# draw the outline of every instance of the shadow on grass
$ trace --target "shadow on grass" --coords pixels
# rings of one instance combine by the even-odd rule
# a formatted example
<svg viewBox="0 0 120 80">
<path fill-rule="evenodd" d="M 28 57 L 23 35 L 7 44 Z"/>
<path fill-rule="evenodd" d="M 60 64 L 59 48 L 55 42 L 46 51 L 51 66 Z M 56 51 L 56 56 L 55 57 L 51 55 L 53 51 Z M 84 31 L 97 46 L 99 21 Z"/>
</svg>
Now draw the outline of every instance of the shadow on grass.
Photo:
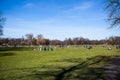
<svg viewBox="0 0 120 80">
<path fill-rule="evenodd" d="M 59 68 L 59 70 L 43 71 L 44 72 L 38 71 L 33 72 L 34 75 L 32 76 L 35 76 L 41 80 L 47 77 L 53 77 L 55 78 L 51 80 L 103 80 L 104 78 L 102 77 L 105 69 L 104 67 L 107 62 L 108 64 L 108 62 L 110 59 L 110 57 L 100 56 L 95 56 L 97 57 L 90 58 L 85 61 L 79 63 L 79 64 L 66 68 Z M 68 61 L 70 61 L 69 59 Z"/>
<path fill-rule="evenodd" d="M 79 63 L 83 62 L 83 59 L 79 58 L 71 58 L 69 59 L 57 60 L 53 62 L 64 62 L 75 63 Z"/>
<path fill-rule="evenodd" d="M 104 68 L 102 67 L 100 67 L 100 63 L 102 62 L 106 63 L 105 62 L 109 60 L 109 57 L 102 56 L 98 56 L 96 57 L 90 58 L 86 61 L 80 63 L 80 64 L 70 67 L 66 69 L 62 69 L 64 70 L 62 71 L 58 74 L 56 75 L 56 79 L 54 80 L 97 80 L 102 79 L 102 73 L 104 72 Z"/>
<path fill-rule="evenodd" d="M 0 53 L 0 57 L 8 56 L 12 56 L 16 54 L 12 53 Z"/>
<path fill-rule="evenodd" d="M 54 64 L 53 66 L 49 66 L 44 68 L 40 67 L 26 68 L 28 69 L 24 68 L 20 69 L 15 69 L 19 71 L 19 70 L 23 72 L 23 74 L 16 77 L 16 79 L 25 80 L 29 79 L 34 80 L 104 80 L 103 75 L 105 69 L 104 67 L 106 63 L 108 63 L 111 58 L 112 57 L 100 56 L 95 56 L 97 57 L 89 58 L 85 61 L 79 62 L 79 64 L 77 60 L 80 60 L 78 59 L 71 59 L 73 60 L 66 59 L 65 62 L 68 62 L 66 61 L 74 63 L 76 61 L 77 64 L 73 66 L 65 67 L 67 68 L 62 68 L 59 66 L 58 65 L 55 69 Z M 24 72 L 26 72 L 29 74 L 24 74 Z M 9 80 L 12 80 L 12 78 L 10 79 L 9 77 Z M 63 62 L 64 62 L 64 60 L 60 61 Z M 59 60 L 58 62 L 60 62 Z"/>
</svg>

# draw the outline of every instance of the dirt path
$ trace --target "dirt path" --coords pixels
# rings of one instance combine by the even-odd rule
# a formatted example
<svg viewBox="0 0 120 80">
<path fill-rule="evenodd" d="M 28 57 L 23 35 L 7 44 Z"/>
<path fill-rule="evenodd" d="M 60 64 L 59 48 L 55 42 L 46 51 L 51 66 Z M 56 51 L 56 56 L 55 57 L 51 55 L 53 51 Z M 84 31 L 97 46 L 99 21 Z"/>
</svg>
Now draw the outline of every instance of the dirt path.
<svg viewBox="0 0 120 80">
<path fill-rule="evenodd" d="M 109 66 L 106 67 L 104 76 L 104 80 L 120 80 L 120 55 L 115 57 L 111 60 L 111 61 Z"/>
</svg>

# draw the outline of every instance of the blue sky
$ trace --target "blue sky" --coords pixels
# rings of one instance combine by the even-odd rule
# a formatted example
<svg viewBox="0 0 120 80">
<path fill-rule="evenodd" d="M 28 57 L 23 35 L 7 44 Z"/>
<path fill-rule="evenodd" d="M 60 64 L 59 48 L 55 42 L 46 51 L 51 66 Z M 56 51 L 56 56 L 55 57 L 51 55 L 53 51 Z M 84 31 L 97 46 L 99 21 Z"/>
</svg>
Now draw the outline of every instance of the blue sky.
<svg viewBox="0 0 120 80">
<path fill-rule="evenodd" d="M 104 9 L 104 4 L 103 0 L 0 0 L 1 1 L 1 5 L 0 8 L 3 12 L 7 19 L 6 23 L 5 23 L 3 31 L 4 31 L 4 35 L 1 37 L 18 38 L 19 38 L 29 33 L 33 33 L 35 37 L 39 34 L 41 34 L 45 37 L 51 39 L 58 39 L 63 40 L 70 37 L 72 38 L 77 37 L 82 37 L 92 39 L 103 39 L 107 38 L 111 36 L 120 36 L 119 31 L 117 28 L 111 29 L 107 29 L 110 25 L 105 20 L 107 16 L 106 10 L 105 12 Z"/>
</svg>

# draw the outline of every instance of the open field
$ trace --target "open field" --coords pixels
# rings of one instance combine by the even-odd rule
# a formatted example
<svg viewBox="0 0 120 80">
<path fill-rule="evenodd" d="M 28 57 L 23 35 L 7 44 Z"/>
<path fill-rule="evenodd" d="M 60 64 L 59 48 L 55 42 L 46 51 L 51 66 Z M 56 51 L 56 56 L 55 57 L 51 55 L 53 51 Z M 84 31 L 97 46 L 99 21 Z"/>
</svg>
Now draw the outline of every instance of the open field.
<svg viewBox="0 0 120 80">
<path fill-rule="evenodd" d="M 32 48 L 22 48 L 24 47 L 16 48 L 0 48 L 0 80 L 102 80 L 102 76 L 104 76 L 104 67 L 108 65 L 110 59 L 116 55 L 119 55 L 120 53 L 120 49 L 116 49 L 113 47 L 112 46 L 112 50 L 107 50 L 106 48 L 102 47 L 94 47 L 94 48 L 89 50 L 81 46 L 82 47 L 78 47 L 62 48 L 58 48 L 54 51 L 36 51 L 32 50 Z"/>
</svg>

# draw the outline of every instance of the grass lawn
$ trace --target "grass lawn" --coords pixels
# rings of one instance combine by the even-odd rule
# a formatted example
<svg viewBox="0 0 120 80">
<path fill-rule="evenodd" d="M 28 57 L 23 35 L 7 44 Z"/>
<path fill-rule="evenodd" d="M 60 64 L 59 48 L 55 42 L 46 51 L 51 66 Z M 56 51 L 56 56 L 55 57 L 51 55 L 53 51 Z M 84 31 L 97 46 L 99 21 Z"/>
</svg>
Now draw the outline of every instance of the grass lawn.
<svg viewBox="0 0 120 80">
<path fill-rule="evenodd" d="M 104 71 L 104 67 L 107 65 L 108 65 L 110 59 L 116 55 L 118 55 L 120 54 L 120 50 L 118 50 L 113 47 L 112 50 L 108 50 L 105 48 L 99 46 L 89 50 L 84 48 L 85 47 L 79 46 L 81 47 L 77 47 L 63 48 L 64 49 L 58 48 L 54 51 L 35 51 L 31 49 L 33 48 L 26 48 L 22 47 L 18 48 L 0 48 L 0 80 L 102 80 L 102 76 Z"/>
</svg>

